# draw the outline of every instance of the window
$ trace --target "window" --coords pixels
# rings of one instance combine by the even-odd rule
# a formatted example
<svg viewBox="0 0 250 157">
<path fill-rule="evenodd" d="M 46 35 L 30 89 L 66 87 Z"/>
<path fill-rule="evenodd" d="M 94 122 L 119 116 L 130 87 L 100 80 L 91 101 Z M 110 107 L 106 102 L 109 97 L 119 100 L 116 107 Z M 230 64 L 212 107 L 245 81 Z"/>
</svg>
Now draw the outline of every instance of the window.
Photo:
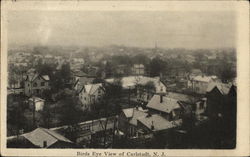
<svg viewBox="0 0 250 157">
<path fill-rule="evenodd" d="M 199 106 L 200 109 L 204 109 L 204 102 L 203 100 L 200 104 L 200 108 Z"/>
<path fill-rule="evenodd" d="M 37 83 L 35 82 L 33 85 L 33 87 L 37 87 Z"/>
<path fill-rule="evenodd" d="M 41 82 L 41 86 L 45 86 L 45 82 Z"/>
<path fill-rule="evenodd" d="M 39 89 L 36 89 L 36 93 L 39 94 L 40 93 Z"/>
</svg>

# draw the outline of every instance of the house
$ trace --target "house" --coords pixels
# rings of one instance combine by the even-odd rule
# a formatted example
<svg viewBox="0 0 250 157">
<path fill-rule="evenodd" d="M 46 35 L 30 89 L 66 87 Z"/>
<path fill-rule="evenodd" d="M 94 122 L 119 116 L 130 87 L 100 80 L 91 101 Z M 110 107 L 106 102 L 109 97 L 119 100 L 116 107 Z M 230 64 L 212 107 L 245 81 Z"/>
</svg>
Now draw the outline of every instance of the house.
<svg viewBox="0 0 250 157">
<path fill-rule="evenodd" d="M 217 77 L 215 76 L 210 76 L 198 75 L 200 76 L 196 76 L 192 78 L 191 77 L 189 81 L 188 82 L 188 88 L 193 92 L 199 94 L 206 94 L 207 89 L 209 84 L 217 81 Z"/>
<path fill-rule="evenodd" d="M 48 75 L 42 75 L 35 73 L 31 73 L 27 75 L 26 78 L 24 82 L 24 91 L 26 96 L 36 95 L 40 95 L 46 90 L 50 89 L 49 83 L 50 79 Z"/>
<path fill-rule="evenodd" d="M 172 121 L 169 121 L 160 115 L 156 114 L 152 115 L 149 115 L 145 117 L 142 117 L 138 118 L 138 128 L 140 132 L 143 132 L 143 134 L 157 133 L 161 132 L 165 132 L 171 129 L 176 128 L 181 126 L 182 122 L 182 120 L 180 119 Z"/>
<path fill-rule="evenodd" d="M 136 108 L 131 108 L 123 109 L 119 117 L 118 122 L 118 129 L 123 132 L 126 136 L 131 137 L 138 136 L 137 127 L 137 122 L 138 118 L 145 117 L 148 115 L 147 110 L 144 110 L 140 107 L 134 107 Z"/>
<path fill-rule="evenodd" d="M 122 65 L 118 65 L 115 69 L 115 70 L 118 75 L 124 75 L 129 73 L 127 66 L 128 65 L 120 64 Z"/>
<path fill-rule="evenodd" d="M 48 54 L 44 56 L 46 57 L 44 58 L 48 59 L 53 58 L 53 56 L 49 54 Z"/>
<path fill-rule="evenodd" d="M 207 113 L 210 118 L 214 118 L 223 116 L 225 114 L 226 110 L 230 110 L 230 108 L 233 109 L 233 108 L 236 109 L 236 102 L 235 104 L 236 98 L 236 93 L 235 86 L 231 84 L 219 83 L 212 83 L 208 86 L 206 95 L 207 99 Z M 235 103 L 233 104 L 229 105 L 231 104 L 229 103 Z"/>
<path fill-rule="evenodd" d="M 143 64 L 134 64 L 132 68 L 132 74 L 135 75 L 144 75 L 145 73 L 145 68 Z"/>
<path fill-rule="evenodd" d="M 179 79 L 177 80 L 182 79 L 186 79 L 187 75 L 187 73 L 185 69 L 183 68 L 185 67 L 177 66 L 178 65 L 174 66 L 172 70 L 169 71 L 169 70 L 165 72 L 169 78 L 174 79 Z"/>
<path fill-rule="evenodd" d="M 30 108 L 30 109 L 34 110 L 33 109 L 36 111 L 40 111 L 43 110 L 44 105 L 45 101 L 45 100 L 38 97 L 34 97 L 34 96 L 28 99 L 28 100 Z"/>
<path fill-rule="evenodd" d="M 7 143 L 8 143 L 8 147 L 13 148 L 14 145 L 17 140 L 19 141 L 18 143 L 20 148 L 62 148 L 76 148 L 76 146 L 73 142 L 61 135 L 54 131 L 40 127 L 28 133 L 23 134 L 18 137 L 12 138 L 8 138 Z"/>
<path fill-rule="evenodd" d="M 201 70 L 199 69 L 192 69 L 189 75 L 192 79 L 194 77 L 197 76 L 202 75 L 203 74 Z"/>
<path fill-rule="evenodd" d="M 102 84 L 89 84 L 81 86 L 79 93 L 78 94 L 80 102 L 81 100 L 82 105 L 82 109 L 85 110 L 87 109 L 90 110 L 90 105 L 93 104 L 97 103 L 97 102 L 101 101 L 102 98 L 104 94 L 104 92 Z"/>
<path fill-rule="evenodd" d="M 79 90 L 81 88 L 79 87 L 87 84 L 91 84 L 95 78 L 95 77 L 85 73 L 81 71 L 76 71 L 74 72 L 73 70 L 72 74 L 73 72 L 73 78 L 72 83 L 73 81 L 73 87 L 75 90 Z"/>
<path fill-rule="evenodd" d="M 191 64 L 192 63 L 196 62 L 195 61 L 195 57 L 191 55 L 186 55 L 185 57 L 185 61 L 186 61 Z"/>
<path fill-rule="evenodd" d="M 84 64 L 84 59 L 82 58 L 72 58 L 72 61 L 75 63 L 80 63 Z"/>
<path fill-rule="evenodd" d="M 166 97 L 168 96 L 159 95 L 155 94 L 148 103 L 146 107 L 148 108 L 151 113 L 156 114 L 156 113 L 161 115 L 165 118 L 170 121 L 175 119 L 179 119 L 181 114 L 181 107 L 178 100 L 172 98 Z"/>
<path fill-rule="evenodd" d="M 207 92 L 207 109 L 206 113 L 209 118 L 209 119 L 215 126 L 220 133 L 219 137 L 228 139 L 233 142 L 230 148 L 235 148 L 236 133 L 237 123 L 237 87 L 233 85 L 230 86 L 226 84 L 220 84 L 215 86 L 212 90 Z"/>
<path fill-rule="evenodd" d="M 23 95 L 24 93 L 24 88 L 20 87 L 21 88 L 7 88 L 7 94 L 18 94 Z"/>
<path fill-rule="evenodd" d="M 136 91 L 137 99 L 138 102 L 148 102 L 155 93 L 165 93 L 167 92 L 167 88 L 165 84 L 161 81 L 159 77 L 153 77 L 155 78 L 143 76 L 128 76 L 126 77 L 122 77 L 121 80 L 122 85 L 123 89 L 128 90 L 133 89 Z M 109 83 L 113 83 L 115 79 L 113 78 L 109 79 L 105 79 L 105 81 Z"/>
</svg>

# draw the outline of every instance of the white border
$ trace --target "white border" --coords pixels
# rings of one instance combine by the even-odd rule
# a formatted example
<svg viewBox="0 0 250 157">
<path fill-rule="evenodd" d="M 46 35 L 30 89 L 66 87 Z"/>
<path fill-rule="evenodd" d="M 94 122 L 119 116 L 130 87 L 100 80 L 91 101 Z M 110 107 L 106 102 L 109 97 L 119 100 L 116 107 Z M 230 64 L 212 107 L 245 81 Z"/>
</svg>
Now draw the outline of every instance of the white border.
<svg viewBox="0 0 250 157">
<path fill-rule="evenodd" d="M 190 2 L 182 1 L 76 1 L 72 2 L 66 1 L 21 1 L 15 2 L 7 1 L 2 1 L 1 16 L 1 85 L 1 154 L 11 156 L 76 156 L 78 151 L 81 152 L 90 152 L 94 151 L 99 152 L 109 151 L 124 152 L 148 152 L 152 154 L 154 152 L 164 152 L 168 156 L 230 156 L 249 155 L 249 118 L 250 120 L 249 113 L 249 70 L 249 13 L 248 2 L 236 1 L 221 2 L 215 1 L 206 1 L 202 2 L 196 1 L 188 1 Z M 7 82 L 7 40 L 7 29 L 6 25 L 7 19 L 6 13 L 11 10 L 66 10 L 98 11 L 102 10 L 103 11 L 156 11 L 158 10 L 175 11 L 230 11 L 235 10 L 237 14 L 237 68 L 238 77 L 237 88 L 238 92 L 237 125 L 237 145 L 236 149 L 230 150 L 219 150 L 177 149 L 168 149 L 164 150 L 160 149 L 152 150 L 146 150 L 142 149 L 136 150 L 121 149 L 121 150 L 114 149 L 110 150 L 96 149 L 79 149 L 81 150 L 73 149 L 6 149 L 6 96 L 7 92 L 6 88 Z"/>
</svg>

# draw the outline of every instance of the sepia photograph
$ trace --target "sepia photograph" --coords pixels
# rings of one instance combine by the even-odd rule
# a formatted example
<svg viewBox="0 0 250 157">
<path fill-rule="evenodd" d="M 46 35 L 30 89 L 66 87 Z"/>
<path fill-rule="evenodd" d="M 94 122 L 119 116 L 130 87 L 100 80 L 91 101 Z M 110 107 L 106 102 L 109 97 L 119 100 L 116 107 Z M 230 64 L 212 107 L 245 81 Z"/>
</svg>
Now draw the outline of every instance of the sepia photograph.
<svg viewBox="0 0 250 157">
<path fill-rule="evenodd" d="M 1 107 L 1 113 L 5 111 L 5 123 L 4 127 L 6 138 L 1 143 L 5 143 L 6 149 L 65 149 L 82 150 L 87 149 L 152 150 L 165 149 L 234 150 L 239 147 L 237 140 L 239 122 L 238 117 L 244 113 L 238 112 L 238 105 L 245 105 L 237 100 L 239 94 L 239 74 L 238 23 L 237 6 L 230 2 L 226 9 L 213 9 L 213 4 L 207 9 L 189 9 L 185 10 L 161 9 L 120 9 L 114 5 L 113 9 L 77 9 L 73 10 L 61 9 L 38 9 L 34 8 L 24 9 L 6 9 L 4 14 L 5 22 L 6 44 L 5 61 L 6 75 L 1 69 L 1 79 L 5 76 L 6 84 L 1 84 L 1 90 L 5 90 L 5 96 L 1 91 L 1 104 L 4 99 L 5 108 Z M 22 2 L 11 2 L 10 6 L 17 5 Z M 86 155 L 79 152 L 76 156 Z M 131 153 L 126 156 L 138 156 Z M 247 133 L 245 138 L 250 138 Z M 246 107 L 247 113 L 250 107 Z"/>
</svg>

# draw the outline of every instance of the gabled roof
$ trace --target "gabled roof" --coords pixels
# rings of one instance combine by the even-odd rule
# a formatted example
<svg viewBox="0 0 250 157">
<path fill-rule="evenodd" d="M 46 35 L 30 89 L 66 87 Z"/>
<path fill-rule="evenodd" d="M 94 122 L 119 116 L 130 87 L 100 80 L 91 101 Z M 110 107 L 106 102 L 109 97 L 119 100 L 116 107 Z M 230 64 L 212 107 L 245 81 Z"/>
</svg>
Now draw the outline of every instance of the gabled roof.
<svg viewBox="0 0 250 157">
<path fill-rule="evenodd" d="M 29 133 L 25 134 L 22 135 L 33 144 L 37 146 L 42 148 L 43 146 L 44 141 L 48 142 L 47 143 L 47 147 L 49 147 L 55 143 L 59 141 L 61 141 L 69 143 L 73 143 L 68 139 L 59 134 L 54 131 L 48 129 L 42 128 L 38 128 L 33 131 Z"/>
<path fill-rule="evenodd" d="M 232 86 L 233 85 L 229 83 L 229 84 L 222 83 L 218 82 L 213 82 L 209 84 L 207 88 L 207 92 L 211 92 L 214 88 L 217 88 L 222 95 L 227 95 L 229 93 L 230 89 Z"/>
<path fill-rule="evenodd" d="M 147 107 L 158 111 L 169 113 L 175 109 L 181 108 L 180 107 L 180 106 L 178 102 L 178 100 L 171 98 L 169 98 L 165 96 L 163 96 L 163 100 L 161 104 L 160 99 L 161 96 L 159 95 L 154 95 L 151 99 L 147 105 Z"/>
<path fill-rule="evenodd" d="M 87 94 L 92 95 L 100 88 L 102 89 L 101 86 L 102 88 L 102 84 L 100 83 L 98 84 L 90 84 L 84 85 L 80 91 L 81 92 L 84 90 Z"/>
<path fill-rule="evenodd" d="M 129 118 L 129 123 L 136 126 L 137 124 L 137 122 L 138 118 L 142 117 L 146 117 L 148 115 L 146 110 L 144 110 L 140 107 L 136 108 L 132 108 L 124 109 L 122 110 L 126 117 Z"/>
<path fill-rule="evenodd" d="M 43 75 L 41 76 L 44 80 L 49 81 L 50 79 L 48 75 Z"/>
<path fill-rule="evenodd" d="M 45 100 L 38 97 L 32 97 L 28 99 L 30 100 L 28 101 L 40 102 L 44 102 Z"/>
<path fill-rule="evenodd" d="M 123 109 L 122 111 L 126 117 L 127 118 L 131 118 L 133 115 L 133 108 L 126 108 L 128 109 Z"/>
<path fill-rule="evenodd" d="M 193 80 L 196 81 L 203 82 L 207 82 L 207 83 L 211 81 L 212 81 L 213 77 L 214 76 L 199 76 L 201 75 L 194 77 Z"/>
<path fill-rule="evenodd" d="M 89 77 L 79 77 L 81 78 L 77 79 L 77 83 L 84 85 L 86 84 L 87 81 L 87 84 L 92 83 L 95 78 Z"/>
<path fill-rule="evenodd" d="M 155 114 L 153 115 L 139 118 L 138 121 L 142 123 L 144 125 L 149 129 L 153 131 L 160 131 L 168 129 L 177 127 L 181 125 L 182 121 L 181 119 L 174 121 L 169 121 L 164 118 L 161 116 L 157 114 Z M 150 127 L 153 126 L 153 129 Z"/>
<path fill-rule="evenodd" d="M 27 75 L 26 80 L 30 81 L 28 82 L 33 82 L 34 81 L 39 77 L 40 77 L 46 81 L 49 81 L 50 79 L 48 75 L 40 75 L 36 73 L 36 74 L 31 75 L 33 74 Z"/>
</svg>

